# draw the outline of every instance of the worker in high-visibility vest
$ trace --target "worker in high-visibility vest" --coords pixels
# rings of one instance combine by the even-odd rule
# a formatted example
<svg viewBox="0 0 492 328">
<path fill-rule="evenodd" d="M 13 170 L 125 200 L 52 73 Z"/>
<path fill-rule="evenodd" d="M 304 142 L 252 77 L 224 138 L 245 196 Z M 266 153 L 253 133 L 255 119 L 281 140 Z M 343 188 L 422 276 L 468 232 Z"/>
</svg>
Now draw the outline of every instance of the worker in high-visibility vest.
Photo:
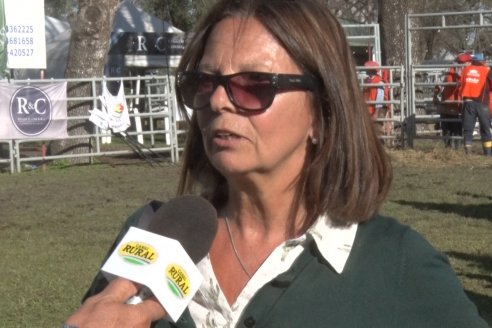
<svg viewBox="0 0 492 328">
<path fill-rule="evenodd" d="M 368 111 L 371 118 L 375 119 L 378 117 L 384 117 L 384 114 L 379 112 L 385 107 L 382 101 L 388 100 L 385 93 L 385 87 L 384 82 L 382 77 L 378 71 L 380 66 L 378 62 L 372 61 L 368 61 L 364 64 L 368 76 L 364 80 L 364 84 L 370 84 L 364 87 L 363 90 L 364 99 L 369 102 L 371 102 L 367 104 Z"/>
<path fill-rule="evenodd" d="M 489 92 L 491 88 L 492 72 L 489 67 L 485 65 L 485 59 L 482 53 L 478 53 L 473 56 L 471 65 L 464 67 L 462 71 L 460 82 L 460 93 L 463 103 L 463 128 L 465 152 L 468 154 L 471 153 L 472 147 L 473 132 L 475 127 L 476 120 L 478 119 L 483 150 L 484 155 L 488 156 L 492 156 L 492 136 L 490 124 L 489 101 Z"/>
<path fill-rule="evenodd" d="M 444 76 L 442 82 L 455 84 L 436 85 L 434 89 L 434 103 L 437 104 L 438 111 L 440 115 L 440 123 L 445 147 L 451 147 L 458 148 L 461 144 L 463 138 L 462 119 L 458 120 L 462 114 L 462 103 L 459 92 L 460 86 L 461 72 L 463 67 L 471 64 L 472 56 L 468 53 L 461 53 L 456 57 L 455 62 L 460 66 L 451 66 Z"/>
</svg>

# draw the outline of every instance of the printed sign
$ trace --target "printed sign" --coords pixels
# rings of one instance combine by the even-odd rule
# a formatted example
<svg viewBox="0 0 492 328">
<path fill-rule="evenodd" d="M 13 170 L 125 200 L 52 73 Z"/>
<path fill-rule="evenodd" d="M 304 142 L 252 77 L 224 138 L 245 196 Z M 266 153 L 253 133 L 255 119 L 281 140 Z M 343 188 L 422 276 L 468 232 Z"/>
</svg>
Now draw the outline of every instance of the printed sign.
<svg viewBox="0 0 492 328">
<path fill-rule="evenodd" d="M 124 32 L 113 32 L 111 38 L 112 43 L 109 54 L 120 54 L 124 55 L 129 54 L 162 55 L 179 56 L 184 52 L 184 34 L 180 33 L 146 33 Z"/>
<path fill-rule="evenodd" d="M 0 84 L 0 139 L 51 138 L 49 139 L 63 138 L 67 138 L 67 111 L 66 82 L 60 83 L 52 83 L 44 85 L 27 85 L 23 86 L 7 84 Z"/>
<path fill-rule="evenodd" d="M 46 69 L 46 52 L 45 29 L 44 1 L 22 0 L 4 0 L 6 23 L 5 29 L 7 40 L 7 55 L 8 57 L 7 68 L 21 68 L 42 69 Z"/>
</svg>

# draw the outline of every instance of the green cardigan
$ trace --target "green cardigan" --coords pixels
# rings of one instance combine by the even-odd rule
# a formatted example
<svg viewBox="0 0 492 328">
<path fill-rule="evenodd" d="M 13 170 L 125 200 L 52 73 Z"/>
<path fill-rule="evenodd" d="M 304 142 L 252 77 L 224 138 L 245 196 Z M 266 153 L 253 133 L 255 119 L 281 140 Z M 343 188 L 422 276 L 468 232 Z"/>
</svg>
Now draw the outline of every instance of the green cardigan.
<svg viewBox="0 0 492 328">
<path fill-rule="evenodd" d="M 288 271 L 280 275 L 260 289 L 250 301 L 236 327 L 255 328 L 266 327 L 272 328 L 301 327 L 366 327 L 411 327 L 476 328 L 489 326 L 479 315 L 475 306 L 467 297 L 460 283 L 444 255 L 438 252 L 418 233 L 390 218 L 377 216 L 372 219 L 359 225 L 352 250 L 343 272 L 339 275 L 322 256 L 313 241 L 303 252 Z M 176 324 L 164 321 L 156 322 L 153 327 L 203 328 L 204 324 L 195 324 L 187 310 Z M 91 295 L 102 289 L 107 283 L 99 273 L 86 295 Z M 135 225 L 142 211 L 136 211 L 127 221 L 115 244 L 124 234 L 130 225 Z"/>
</svg>

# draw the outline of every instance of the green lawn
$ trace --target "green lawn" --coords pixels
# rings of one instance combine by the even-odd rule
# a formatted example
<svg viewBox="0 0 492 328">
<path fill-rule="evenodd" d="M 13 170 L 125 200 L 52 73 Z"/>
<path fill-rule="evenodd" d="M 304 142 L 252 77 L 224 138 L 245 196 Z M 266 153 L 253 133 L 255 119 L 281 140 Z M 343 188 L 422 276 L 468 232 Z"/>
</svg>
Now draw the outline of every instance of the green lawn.
<svg viewBox="0 0 492 328">
<path fill-rule="evenodd" d="M 154 167 L 143 164 L 97 165 L 62 168 L 56 167 L 13 175 L 6 173 L 0 174 L 0 246 L 2 253 L 0 295 L 0 327 L 57 327 L 77 307 L 101 260 L 124 220 L 133 210 L 152 199 L 165 199 L 174 196 L 179 167 L 171 164 Z M 394 184 L 381 213 L 393 216 L 424 234 L 434 246 L 447 254 L 470 297 L 477 305 L 485 318 L 492 324 L 492 160 L 477 156 L 466 157 L 460 153 L 439 149 L 424 152 L 408 151 L 390 151 L 395 171 Z"/>
</svg>

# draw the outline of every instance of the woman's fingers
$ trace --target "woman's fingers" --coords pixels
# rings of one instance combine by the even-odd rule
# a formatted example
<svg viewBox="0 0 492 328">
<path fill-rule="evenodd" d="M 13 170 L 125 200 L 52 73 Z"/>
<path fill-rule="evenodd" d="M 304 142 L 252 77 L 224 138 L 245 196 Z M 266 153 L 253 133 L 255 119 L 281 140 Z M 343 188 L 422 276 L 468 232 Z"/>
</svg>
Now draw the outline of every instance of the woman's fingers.
<svg viewBox="0 0 492 328">
<path fill-rule="evenodd" d="M 100 293 L 88 298 L 76 312 L 66 320 L 66 323 L 81 328 L 91 328 L 102 327 L 106 328 L 117 327 L 149 327 L 151 322 L 162 318 L 166 315 L 165 311 L 155 297 L 151 297 L 138 304 L 134 305 L 126 304 L 127 300 L 138 293 L 139 289 L 139 285 L 123 278 L 116 278 Z"/>
<path fill-rule="evenodd" d="M 141 314 L 146 318 L 150 318 L 151 322 L 164 318 L 167 314 L 165 310 L 156 298 L 152 296 L 146 299 L 142 302 L 138 304 L 134 305 L 137 312 Z"/>
</svg>

